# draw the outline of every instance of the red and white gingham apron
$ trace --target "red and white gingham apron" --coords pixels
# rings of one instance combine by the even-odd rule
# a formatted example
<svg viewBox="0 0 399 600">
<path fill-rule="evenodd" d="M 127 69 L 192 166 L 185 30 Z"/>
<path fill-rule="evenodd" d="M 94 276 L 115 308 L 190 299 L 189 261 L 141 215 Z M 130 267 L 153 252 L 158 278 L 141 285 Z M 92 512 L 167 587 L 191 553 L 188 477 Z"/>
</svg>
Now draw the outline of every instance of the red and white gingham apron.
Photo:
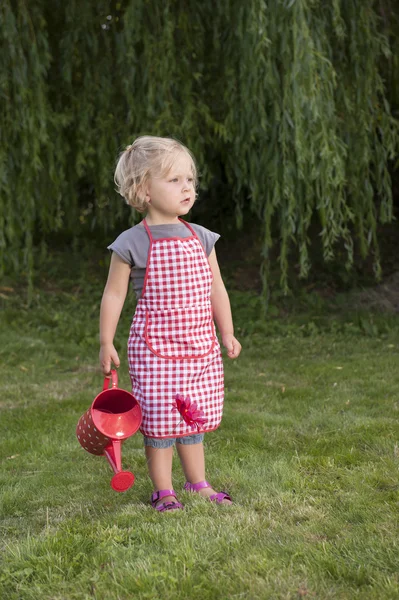
<svg viewBox="0 0 399 600">
<path fill-rule="evenodd" d="M 197 428 L 193 431 L 174 407 L 177 394 L 190 398 L 203 413 L 206 422 L 198 428 L 200 432 L 212 431 L 218 427 L 222 418 L 224 391 L 223 365 L 219 343 L 214 329 L 211 301 L 212 272 L 205 251 L 195 232 L 187 222 L 181 220 L 188 228 L 192 235 L 185 238 L 174 237 L 154 240 L 145 219 L 144 224 L 150 240 L 150 245 L 143 290 L 135 311 L 128 342 L 128 359 L 133 394 L 140 404 L 143 416 L 140 430 L 145 436 L 159 438 L 180 437 L 197 433 Z"/>
</svg>

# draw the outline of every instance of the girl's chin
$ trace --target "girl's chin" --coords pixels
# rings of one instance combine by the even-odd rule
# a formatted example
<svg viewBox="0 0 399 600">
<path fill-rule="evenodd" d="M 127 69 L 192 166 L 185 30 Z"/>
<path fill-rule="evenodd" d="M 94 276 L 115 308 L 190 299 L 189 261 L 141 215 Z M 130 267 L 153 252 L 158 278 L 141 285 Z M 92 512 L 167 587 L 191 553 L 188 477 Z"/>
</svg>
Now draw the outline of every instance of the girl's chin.
<svg viewBox="0 0 399 600">
<path fill-rule="evenodd" d="M 192 203 L 189 203 L 185 204 L 181 204 L 180 209 L 181 214 L 185 214 L 190 211 L 192 207 Z"/>
</svg>

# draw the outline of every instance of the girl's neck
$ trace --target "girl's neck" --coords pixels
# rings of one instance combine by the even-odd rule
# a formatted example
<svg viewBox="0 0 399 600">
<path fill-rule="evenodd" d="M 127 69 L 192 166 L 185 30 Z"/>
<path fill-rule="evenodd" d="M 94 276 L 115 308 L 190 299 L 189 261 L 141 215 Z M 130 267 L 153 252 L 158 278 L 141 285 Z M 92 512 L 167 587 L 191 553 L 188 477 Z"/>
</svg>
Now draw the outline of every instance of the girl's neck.
<svg viewBox="0 0 399 600">
<path fill-rule="evenodd" d="M 167 218 L 169 217 L 156 216 L 147 214 L 145 218 L 147 225 L 151 226 L 158 225 L 162 225 L 179 224 L 180 222 L 178 217 L 173 217 Z"/>
</svg>

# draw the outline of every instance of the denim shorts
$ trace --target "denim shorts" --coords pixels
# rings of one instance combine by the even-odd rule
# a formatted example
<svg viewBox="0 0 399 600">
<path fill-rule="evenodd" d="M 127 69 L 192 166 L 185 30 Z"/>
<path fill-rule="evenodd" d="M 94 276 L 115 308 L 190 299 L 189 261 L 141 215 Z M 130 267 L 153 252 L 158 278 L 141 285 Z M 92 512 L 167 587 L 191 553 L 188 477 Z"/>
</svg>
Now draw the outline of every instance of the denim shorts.
<svg viewBox="0 0 399 600">
<path fill-rule="evenodd" d="M 175 442 L 179 443 L 183 445 L 191 445 L 195 444 L 202 443 L 204 439 L 204 434 L 192 434 L 194 435 L 183 436 L 185 437 L 169 438 L 165 439 L 161 438 L 153 438 L 144 436 L 144 445 L 159 449 L 164 449 L 169 448 L 175 444 Z"/>
</svg>

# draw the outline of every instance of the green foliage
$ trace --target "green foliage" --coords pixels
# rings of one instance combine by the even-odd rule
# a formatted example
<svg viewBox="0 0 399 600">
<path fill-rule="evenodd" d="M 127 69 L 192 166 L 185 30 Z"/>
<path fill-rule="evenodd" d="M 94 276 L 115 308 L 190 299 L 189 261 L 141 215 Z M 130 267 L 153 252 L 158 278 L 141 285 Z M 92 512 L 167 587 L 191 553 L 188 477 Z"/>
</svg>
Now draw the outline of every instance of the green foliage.
<svg viewBox="0 0 399 600">
<path fill-rule="evenodd" d="M 0 5 L 0 50 L 4 59 L 0 65 L 1 112 L 0 187 L 0 266 L 10 271 L 32 273 L 33 246 L 42 244 L 43 253 L 50 233 L 64 229 L 70 237 L 85 236 L 89 230 L 103 233 L 125 225 L 130 213 L 113 190 L 113 167 L 117 152 L 139 134 L 173 135 L 194 150 L 200 166 L 203 190 L 211 189 L 217 176 L 233 199 L 237 226 L 241 225 L 244 213 L 251 213 L 263 223 L 263 280 L 266 293 L 271 247 L 278 246 L 282 289 L 286 289 L 288 265 L 294 255 L 299 265 L 299 276 L 306 277 L 311 267 L 309 248 L 309 226 L 316 221 L 325 261 L 333 258 L 338 242 L 344 243 L 346 268 L 352 268 L 356 242 L 362 257 L 372 253 L 376 275 L 381 272 L 376 225 L 392 220 L 391 164 L 397 155 L 399 123 L 391 108 L 399 105 L 397 78 L 399 15 L 396 5 L 391 1 L 322 0 L 222 0 L 216 3 L 173 0 L 153 4 L 144 0 L 68 2 L 35 0 L 28 2 L 5 0 Z"/>
</svg>

